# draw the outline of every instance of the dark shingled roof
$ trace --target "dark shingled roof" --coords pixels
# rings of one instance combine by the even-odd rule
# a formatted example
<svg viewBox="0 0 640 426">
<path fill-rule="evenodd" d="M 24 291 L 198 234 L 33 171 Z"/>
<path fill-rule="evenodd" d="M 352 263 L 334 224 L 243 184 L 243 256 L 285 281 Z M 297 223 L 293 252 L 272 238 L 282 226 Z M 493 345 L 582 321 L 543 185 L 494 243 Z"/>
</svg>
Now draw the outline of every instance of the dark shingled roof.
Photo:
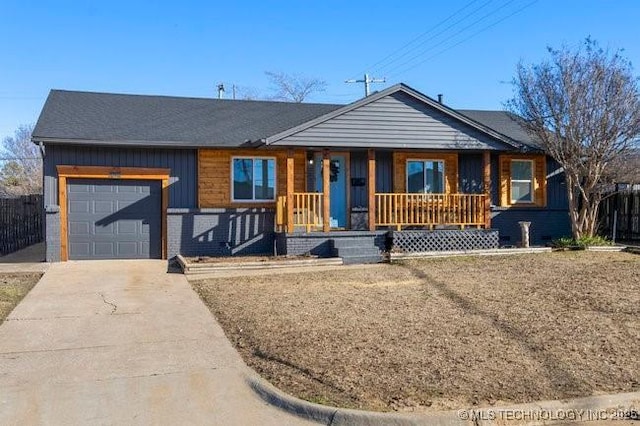
<svg viewBox="0 0 640 426">
<path fill-rule="evenodd" d="M 515 141 L 536 149 L 540 148 L 534 137 L 533 137 L 517 122 L 522 119 L 508 111 L 484 110 L 466 110 L 462 109 L 457 111 L 466 116 L 502 134 Z"/>
<path fill-rule="evenodd" d="M 153 145 L 210 146 L 232 147 L 239 146 L 248 141 L 256 141 L 288 129 L 337 109 L 343 105 L 217 99 L 115 94 L 51 90 L 33 133 L 33 140 L 106 143 L 110 142 Z"/>
<path fill-rule="evenodd" d="M 225 147 L 237 147 L 249 142 L 255 142 L 295 127 L 345 106 L 343 105 L 218 99 L 100 93 L 57 90 L 51 90 L 33 133 L 32 140 L 47 142 L 113 144 L 123 145 L 172 146 L 194 147 L 198 146 Z M 455 110 L 471 119 L 521 144 L 537 150 L 538 144 L 518 123 L 514 115 L 504 111 Z"/>
</svg>

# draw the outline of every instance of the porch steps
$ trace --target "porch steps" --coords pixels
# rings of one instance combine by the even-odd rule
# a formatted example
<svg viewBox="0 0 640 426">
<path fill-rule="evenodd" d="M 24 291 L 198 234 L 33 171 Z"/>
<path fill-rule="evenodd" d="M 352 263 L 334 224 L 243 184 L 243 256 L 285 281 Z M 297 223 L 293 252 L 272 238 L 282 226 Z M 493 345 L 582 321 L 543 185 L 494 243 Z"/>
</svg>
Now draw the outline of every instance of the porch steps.
<svg viewBox="0 0 640 426">
<path fill-rule="evenodd" d="M 383 259 L 379 249 L 375 244 L 375 237 L 371 236 L 365 237 L 351 237 L 335 238 L 331 239 L 332 255 L 341 258 L 344 264 L 361 264 L 380 263 Z"/>
</svg>

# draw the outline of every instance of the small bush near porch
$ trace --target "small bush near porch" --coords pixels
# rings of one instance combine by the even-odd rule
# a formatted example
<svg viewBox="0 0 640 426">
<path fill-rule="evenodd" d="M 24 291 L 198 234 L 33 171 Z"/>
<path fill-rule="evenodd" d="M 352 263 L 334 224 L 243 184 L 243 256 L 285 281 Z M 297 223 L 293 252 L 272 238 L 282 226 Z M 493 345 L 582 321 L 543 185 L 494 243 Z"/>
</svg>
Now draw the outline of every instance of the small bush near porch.
<svg viewBox="0 0 640 426">
<path fill-rule="evenodd" d="M 529 255 L 422 260 L 401 264 L 300 274 L 264 275 L 232 280 L 222 279 L 194 282 L 195 288 L 210 307 L 248 364 L 280 389 L 307 400 L 346 407 L 388 411 L 451 409 L 471 405 L 490 405 L 640 390 L 638 343 L 640 336 L 640 256 L 624 253 L 565 252 Z"/>
</svg>

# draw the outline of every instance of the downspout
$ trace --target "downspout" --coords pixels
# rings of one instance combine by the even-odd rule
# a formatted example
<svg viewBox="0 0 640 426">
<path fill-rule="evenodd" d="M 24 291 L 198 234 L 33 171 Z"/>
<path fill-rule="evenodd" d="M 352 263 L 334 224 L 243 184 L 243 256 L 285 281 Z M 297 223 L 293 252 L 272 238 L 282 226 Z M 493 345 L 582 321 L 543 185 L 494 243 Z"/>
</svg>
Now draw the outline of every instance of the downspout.
<svg viewBox="0 0 640 426">
<path fill-rule="evenodd" d="M 44 196 L 45 180 L 44 161 L 46 154 L 46 150 L 44 145 L 42 141 L 40 141 L 39 143 L 38 141 L 38 145 L 42 159 L 42 175 L 41 180 L 42 178 L 42 184 L 43 202 L 44 204 Z"/>
<path fill-rule="evenodd" d="M 41 208 L 43 213 L 42 217 L 41 230 L 43 238 L 45 241 L 45 259 L 42 260 L 47 262 L 46 245 L 47 234 L 46 223 L 46 218 L 47 214 L 45 204 L 46 206 L 45 193 L 45 177 L 44 162 L 46 154 L 46 150 L 43 142 L 41 140 L 38 145 L 42 159 L 42 174 L 41 178 L 42 192 L 42 201 Z"/>
</svg>

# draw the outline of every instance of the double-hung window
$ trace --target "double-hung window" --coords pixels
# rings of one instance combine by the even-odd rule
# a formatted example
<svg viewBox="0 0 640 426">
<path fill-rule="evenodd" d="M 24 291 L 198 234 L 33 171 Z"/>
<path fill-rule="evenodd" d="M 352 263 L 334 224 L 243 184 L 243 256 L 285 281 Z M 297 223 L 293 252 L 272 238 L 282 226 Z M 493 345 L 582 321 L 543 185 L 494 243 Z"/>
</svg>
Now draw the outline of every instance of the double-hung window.
<svg viewBox="0 0 640 426">
<path fill-rule="evenodd" d="M 232 159 L 232 191 L 233 201 L 274 201 L 276 194 L 276 160 L 273 158 L 251 157 L 237 157 Z"/>
<path fill-rule="evenodd" d="M 531 160 L 511 160 L 511 174 L 510 178 L 511 182 L 511 203 L 530 203 L 534 202 L 533 193 L 533 180 L 534 162 Z"/>
<path fill-rule="evenodd" d="M 408 160 L 406 165 L 407 187 L 407 192 L 412 193 L 445 193 L 444 168 L 444 161 L 440 160 Z"/>
</svg>

